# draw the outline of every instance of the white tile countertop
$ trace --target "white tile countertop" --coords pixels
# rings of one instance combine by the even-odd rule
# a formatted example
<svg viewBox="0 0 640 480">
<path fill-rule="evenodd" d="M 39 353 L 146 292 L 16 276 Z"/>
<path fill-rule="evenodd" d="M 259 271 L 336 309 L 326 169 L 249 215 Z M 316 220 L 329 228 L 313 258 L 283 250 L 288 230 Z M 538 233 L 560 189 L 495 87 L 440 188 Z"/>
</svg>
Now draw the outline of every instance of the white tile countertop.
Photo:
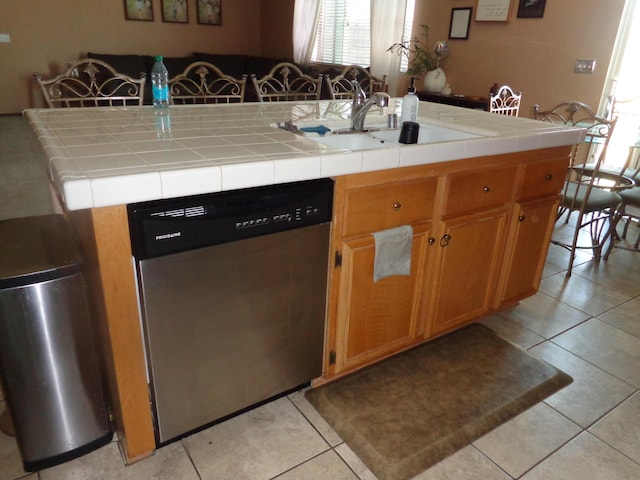
<svg viewBox="0 0 640 480">
<path fill-rule="evenodd" d="M 171 106 L 168 119 L 154 116 L 154 107 L 39 109 L 26 110 L 24 114 L 38 137 L 49 161 L 51 179 L 69 210 L 75 210 L 288 182 L 530 150 L 581 143 L 584 137 L 584 130 L 527 119 L 502 116 L 481 111 L 426 102 L 420 103 L 418 120 L 477 134 L 478 138 L 411 145 L 391 144 L 387 147 L 368 150 L 343 150 L 327 146 L 300 135 L 276 128 L 274 124 L 290 121 L 297 125 L 325 125 L 332 128 L 349 126 L 351 103 L 347 101 L 248 103 L 244 104 Z M 365 125 L 386 125 L 387 113 L 400 113 L 399 100 L 392 99 L 389 107 L 370 109 Z"/>
</svg>

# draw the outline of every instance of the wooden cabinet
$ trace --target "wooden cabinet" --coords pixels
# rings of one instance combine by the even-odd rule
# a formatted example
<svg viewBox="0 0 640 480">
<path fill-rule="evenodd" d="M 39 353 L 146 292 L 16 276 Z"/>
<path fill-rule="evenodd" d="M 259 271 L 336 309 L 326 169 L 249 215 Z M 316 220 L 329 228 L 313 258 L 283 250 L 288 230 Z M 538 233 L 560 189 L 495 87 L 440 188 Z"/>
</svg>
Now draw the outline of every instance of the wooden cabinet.
<svg viewBox="0 0 640 480">
<path fill-rule="evenodd" d="M 425 285 L 424 298 L 424 311 L 430 317 L 428 336 L 435 336 L 462 325 L 489 312 L 492 308 L 498 271 L 503 250 L 508 214 L 506 207 L 489 211 L 443 221 L 437 236 L 435 248 L 438 259 L 430 281 Z"/>
<path fill-rule="evenodd" d="M 414 226 L 411 263 L 411 276 L 398 275 L 386 277 L 374 282 L 373 277 L 374 269 L 375 243 L 372 235 L 357 237 L 346 240 L 342 245 L 342 264 L 340 268 L 340 284 L 348 287 L 340 290 L 338 297 L 337 328 L 335 347 L 335 373 L 351 369 L 369 363 L 373 360 L 405 348 L 415 342 L 418 335 L 419 287 L 422 283 L 422 269 L 425 253 L 425 238 L 430 233 L 428 224 Z"/>
<path fill-rule="evenodd" d="M 568 163 L 564 149 L 556 149 L 546 158 L 525 163 L 522 167 L 524 171 L 521 187 L 512 211 L 504 260 L 496 297 L 495 308 L 502 308 L 512 305 L 536 292 L 540 284 L 548 247 L 556 217 L 559 200 L 558 192 L 562 189 L 567 170 Z"/>
<path fill-rule="evenodd" d="M 518 171 L 518 164 L 508 165 L 453 173 L 444 177 L 444 200 L 441 210 L 441 221 L 436 231 L 436 267 L 425 286 L 423 310 L 429 319 L 428 336 L 441 334 L 489 312 L 492 308 L 499 269 L 504 250 L 504 244 L 510 204 L 514 196 L 515 181 Z"/>
<path fill-rule="evenodd" d="M 422 329 L 419 321 L 420 291 L 423 283 L 424 267 L 437 186 L 437 177 L 419 175 L 413 168 L 395 175 L 381 172 L 336 178 L 332 243 L 336 265 L 331 273 L 328 356 L 325 367 L 328 377 L 351 370 L 403 349 L 422 340 Z M 394 275 L 374 281 L 375 242 L 373 233 L 409 224 L 413 230 L 410 275 Z"/>
<path fill-rule="evenodd" d="M 503 269 L 500 278 L 496 300 L 496 307 L 507 306 L 535 293 L 538 289 L 544 266 L 549 241 L 555 221 L 558 205 L 558 195 L 548 198 L 515 205 L 512 213 Z"/>
<path fill-rule="evenodd" d="M 506 307 L 534 293 L 538 288 L 569 156 L 570 146 L 345 176 L 336 179 L 332 241 L 333 263 L 330 274 L 324 380 L 331 379 L 367 365 L 414 345 L 459 327 L 495 310 Z M 373 282 L 375 244 L 373 232 L 409 224 L 413 229 L 411 275 L 393 276 Z"/>
</svg>

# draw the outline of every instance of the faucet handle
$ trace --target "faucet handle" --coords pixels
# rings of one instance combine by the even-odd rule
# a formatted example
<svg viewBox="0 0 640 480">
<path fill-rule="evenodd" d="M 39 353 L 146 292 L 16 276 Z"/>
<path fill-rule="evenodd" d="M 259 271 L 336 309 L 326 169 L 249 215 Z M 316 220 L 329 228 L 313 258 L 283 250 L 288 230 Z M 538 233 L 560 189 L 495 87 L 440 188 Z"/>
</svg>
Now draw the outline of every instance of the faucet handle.
<svg viewBox="0 0 640 480">
<path fill-rule="evenodd" d="M 381 107 L 385 107 L 389 105 L 390 99 L 390 95 L 384 92 L 377 92 L 374 94 L 376 97 L 376 102 L 377 106 Z"/>
<path fill-rule="evenodd" d="M 354 94 L 354 99 L 353 101 L 354 105 L 362 105 L 366 99 L 366 94 L 359 83 L 356 79 L 352 79 L 351 82 L 353 88 Z"/>
</svg>

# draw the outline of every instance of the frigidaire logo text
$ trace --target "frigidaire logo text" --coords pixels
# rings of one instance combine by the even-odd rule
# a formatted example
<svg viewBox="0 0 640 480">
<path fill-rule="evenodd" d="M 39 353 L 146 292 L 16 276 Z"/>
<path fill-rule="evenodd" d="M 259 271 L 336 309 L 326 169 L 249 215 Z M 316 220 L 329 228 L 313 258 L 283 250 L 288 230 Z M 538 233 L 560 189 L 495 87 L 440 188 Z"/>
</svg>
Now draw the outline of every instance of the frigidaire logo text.
<svg viewBox="0 0 640 480">
<path fill-rule="evenodd" d="M 156 235 L 155 238 L 157 240 L 162 240 L 169 239 L 182 236 L 181 235 L 181 232 L 171 232 L 173 233 L 169 233 L 160 235 Z"/>
</svg>

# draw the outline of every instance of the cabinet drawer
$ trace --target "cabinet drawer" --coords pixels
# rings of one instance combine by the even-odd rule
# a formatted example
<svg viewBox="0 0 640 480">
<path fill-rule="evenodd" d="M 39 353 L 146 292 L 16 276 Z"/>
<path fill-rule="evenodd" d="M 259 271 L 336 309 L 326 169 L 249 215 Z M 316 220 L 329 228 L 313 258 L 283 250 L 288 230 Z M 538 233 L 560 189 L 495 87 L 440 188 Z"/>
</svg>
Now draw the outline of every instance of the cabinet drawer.
<svg viewBox="0 0 640 480">
<path fill-rule="evenodd" d="M 407 224 L 412 224 L 431 219 L 435 197 L 437 178 L 433 177 L 415 180 L 394 182 L 386 184 L 374 185 L 349 189 L 345 195 L 345 215 L 343 227 L 343 236 L 370 233 Z"/>
<path fill-rule="evenodd" d="M 544 197 L 560 193 L 565 180 L 568 167 L 568 158 L 553 159 L 526 164 L 522 188 L 519 197 L 520 200 L 527 200 L 535 198 Z"/>
<path fill-rule="evenodd" d="M 444 214 L 448 216 L 500 206 L 507 202 L 512 198 L 517 170 L 517 166 L 513 165 L 507 167 L 452 174 L 448 176 L 448 185 L 444 210 Z"/>
</svg>

